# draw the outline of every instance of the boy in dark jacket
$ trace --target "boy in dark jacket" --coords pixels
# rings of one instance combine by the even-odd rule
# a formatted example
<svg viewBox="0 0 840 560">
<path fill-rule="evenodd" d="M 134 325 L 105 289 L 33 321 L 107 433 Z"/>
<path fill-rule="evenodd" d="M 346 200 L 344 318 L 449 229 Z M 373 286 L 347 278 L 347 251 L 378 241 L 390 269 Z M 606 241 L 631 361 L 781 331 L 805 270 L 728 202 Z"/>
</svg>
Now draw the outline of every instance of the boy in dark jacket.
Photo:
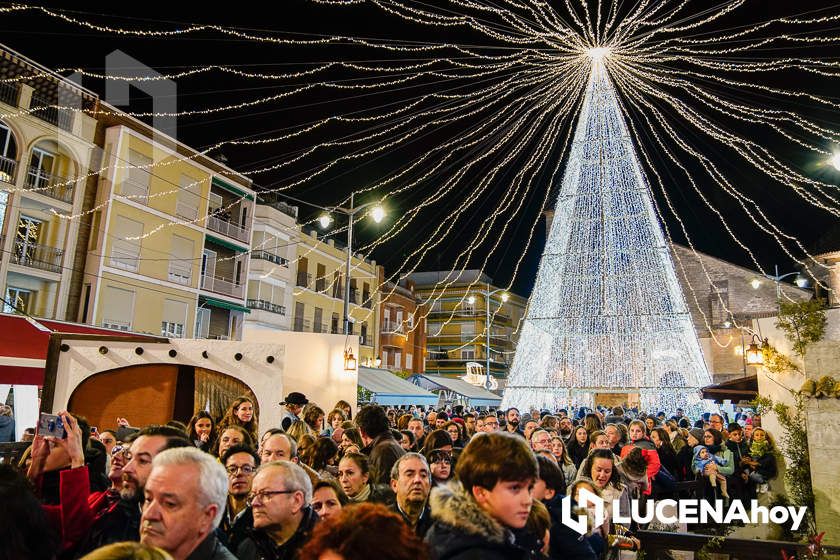
<svg viewBox="0 0 840 560">
<path fill-rule="evenodd" d="M 505 433 L 496 432 L 477 434 L 464 449 L 459 458 L 456 469 L 457 481 L 433 490 L 431 497 L 432 516 L 435 521 L 426 537 L 434 560 L 523 560 L 529 557 L 529 551 L 515 542 L 513 530 L 520 530 L 526 525 L 532 505 L 531 491 L 538 474 L 536 459 L 523 438 Z"/>
</svg>

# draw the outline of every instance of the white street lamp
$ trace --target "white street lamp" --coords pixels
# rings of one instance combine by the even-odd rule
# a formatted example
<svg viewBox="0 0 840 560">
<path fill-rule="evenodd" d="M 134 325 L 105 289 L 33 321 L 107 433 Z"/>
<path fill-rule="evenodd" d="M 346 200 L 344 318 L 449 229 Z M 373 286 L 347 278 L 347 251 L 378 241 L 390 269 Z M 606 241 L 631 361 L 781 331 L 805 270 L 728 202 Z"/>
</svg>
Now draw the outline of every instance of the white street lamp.
<svg viewBox="0 0 840 560">
<path fill-rule="evenodd" d="M 347 238 L 346 265 L 343 310 L 343 334 L 349 334 L 350 327 L 349 308 L 350 278 L 352 252 L 353 230 L 354 218 L 357 213 L 364 209 L 374 206 L 370 213 L 371 216 L 376 223 L 381 222 L 385 215 L 385 211 L 378 203 L 374 202 L 363 204 L 359 206 L 354 205 L 354 193 L 351 193 L 350 204 L 350 208 L 338 207 L 334 207 L 326 209 L 329 212 L 334 211 L 347 215 L 349 219 Z M 326 229 L 332 222 L 332 218 L 328 213 L 321 216 L 318 220 L 322 228 Z"/>
</svg>

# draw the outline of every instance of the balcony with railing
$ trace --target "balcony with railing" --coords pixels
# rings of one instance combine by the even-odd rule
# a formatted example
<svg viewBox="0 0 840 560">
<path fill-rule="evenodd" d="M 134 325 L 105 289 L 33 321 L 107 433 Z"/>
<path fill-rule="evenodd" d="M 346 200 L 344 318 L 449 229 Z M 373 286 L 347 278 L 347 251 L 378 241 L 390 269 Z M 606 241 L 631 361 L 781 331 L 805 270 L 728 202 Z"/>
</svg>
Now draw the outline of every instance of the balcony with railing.
<svg viewBox="0 0 840 560">
<path fill-rule="evenodd" d="M 358 290 L 355 288 L 351 287 L 349 291 L 349 302 L 354 304 L 358 304 L 357 295 L 358 297 Z"/>
<path fill-rule="evenodd" d="M 403 334 L 405 331 L 405 326 L 406 326 L 403 322 L 387 319 L 385 319 L 381 324 L 381 333 L 386 334 Z"/>
<path fill-rule="evenodd" d="M 26 175 L 25 188 L 66 203 L 72 203 L 74 191 L 74 181 L 57 175 L 45 172 L 41 169 L 31 165 Z"/>
<path fill-rule="evenodd" d="M 372 300 L 371 296 L 369 292 L 363 292 L 361 306 L 365 308 L 370 309 L 372 308 Z"/>
<path fill-rule="evenodd" d="M 257 251 L 252 251 L 251 256 L 252 259 L 260 260 L 264 260 L 280 266 L 288 268 L 289 264 L 288 259 L 263 250 L 255 250 Z"/>
<path fill-rule="evenodd" d="M 298 271 L 296 277 L 296 286 L 308 288 L 311 283 L 311 274 L 304 271 Z"/>
<path fill-rule="evenodd" d="M 55 273 L 61 273 L 62 265 L 63 249 L 42 245 L 31 244 L 20 241 L 16 241 L 14 245 L 10 261 L 11 263 L 27 267 Z"/>
<path fill-rule="evenodd" d="M 208 216 L 206 224 L 207 229 L 237 240 L 246 243 L 250 242 L 250 231 L 233 222 L 223 218 L 221 214 Z"/>
<path fill-rule="evenodd" d="M 0 156 L 0 181 L 11 184 L 15 184 L 15 174 L 17 165 L 17 161 L 13 159 Z"/>
<path fill-rule="evenodd" d="M 67 109 L 54 106 L 58 103 L 52 102 L 40 96 L 33 94 L 30 103 L 31 114 L 44 121 L 54 125 L 63 130 L 70 132 L 73 127 L 74 111 Z"/>
<path fill-rule="evenodd" d="M 17 108 L 19 95 L 19 85 L 12 83 L 0 83 L 0 101 Z"/>
<path fill-rule="evenodd" d="M 264 300 L 252 299 L 247 299 L 247 307 L 251 309 L 267 311 L 273 313 L 283 316 L 287 315 L 285 306 L 272 303 Z"/>
<path fill-rule="evenodd" d="M 245 285 L 243 284 L 237 284 L 227 279 L 208 275 L 201 275 L 201 289 L 203 290 L 217 293 L 237 298 L 243 298 Z"/>
<path fill-rule="evenodd" d="M 311 330 L 311 321 L 305 319 L 301 317 L 295 317 L 293 321 L 293 331 L 298 332 L 307 332 Z"/>
<path fill-rule="evenodd" d="M 315 291 L 321 293 L 327 292 L 326 291 L 326 279 L 322 277 L 318 277 L 320 278 L 316 278 L 315 285 Z"/>
<path fill-rule="evenodd" d="M 317 333 L 321 333 L 325 334 L 330 332 L 330 328 L 328 324 L 324 323 L 317 323 L 317 322 L 313 324 L 313 328 L 312 332 Z"/>
</svg>

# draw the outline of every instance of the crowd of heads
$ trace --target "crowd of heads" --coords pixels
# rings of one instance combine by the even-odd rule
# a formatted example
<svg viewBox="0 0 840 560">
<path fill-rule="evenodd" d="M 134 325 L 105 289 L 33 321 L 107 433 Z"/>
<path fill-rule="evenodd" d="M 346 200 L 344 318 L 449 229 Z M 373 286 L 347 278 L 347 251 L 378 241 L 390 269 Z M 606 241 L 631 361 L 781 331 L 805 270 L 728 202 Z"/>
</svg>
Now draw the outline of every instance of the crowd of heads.
<svg viewBox="0 0 840 560">
<path fill-rule="evenodd" d="M 9 505 L 0 515 L 0 537 L 19 558 L 186 558 L 207 546 L 220 546 L 239 559 L 267 557 L 280 549 L 303 558 L 358 558 L 359 551 L 384 550 L 383 558 L 441 557 L 453 534 L 472 530 L 462 520 L 483 516 L 514 536 L 507 540 L 539 557 L 549 557 L 564 537 L 556 535 L 555 516 L 562 496 L 578 497 L 582 489 L 610 499 L 665 495 L 674 481 L 697 479 L 728 499 L 744 499 L 764 490 L 775 474 L 772 439 L 755 415 L 739 411 L 730 423 L 721 413 L 690 420 L 680 412 L 648 414 L 624 407 L 588 409 L 478 411 L 461 406 L 441 408 L 365 406 L 356 411 L 344 400 L 327 409 L 309 401 L 300 393 L 291 393 L 283 403 L 282 425 L 260 428 L 258 404 L 248 395 L 234 399 L 220 417 L 198 410 L 188 422 L 132 427 L 122 418 L 116 427 L 91 434 L 84 417 L 62 412 L 67 431 L 66 439 L 36 436 L 16 467 L 0 466 L 0 500 Z M 608 524 L 591 528 L 586 546 L 596 552 L 613 530 Z M 86 512 L 73 522 L 54 513 L 87 508 Z M 66 475 L 84 467 L 85 475 Z"/>
</svg>

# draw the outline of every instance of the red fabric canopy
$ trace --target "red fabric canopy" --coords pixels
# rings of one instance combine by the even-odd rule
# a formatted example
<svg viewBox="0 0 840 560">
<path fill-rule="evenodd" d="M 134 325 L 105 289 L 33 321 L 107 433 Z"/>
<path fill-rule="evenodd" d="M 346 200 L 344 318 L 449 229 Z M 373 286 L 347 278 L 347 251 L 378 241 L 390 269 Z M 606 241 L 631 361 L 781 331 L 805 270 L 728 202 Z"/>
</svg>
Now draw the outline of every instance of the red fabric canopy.
<svg viewBox="0 0 840 560">
<path fill-rule="evenodd" d="M 0 384 L 38 385 L 42 386 L 44 382 L 44 368 L 51 333 L 55 332 L 81 334 L 96 334 L 114 336 L 138 336 L 133 333 L 95 327 L 87 325 L 50 320 L 32 319 L 20 315 L 0 314 Z"/>
</svg>

